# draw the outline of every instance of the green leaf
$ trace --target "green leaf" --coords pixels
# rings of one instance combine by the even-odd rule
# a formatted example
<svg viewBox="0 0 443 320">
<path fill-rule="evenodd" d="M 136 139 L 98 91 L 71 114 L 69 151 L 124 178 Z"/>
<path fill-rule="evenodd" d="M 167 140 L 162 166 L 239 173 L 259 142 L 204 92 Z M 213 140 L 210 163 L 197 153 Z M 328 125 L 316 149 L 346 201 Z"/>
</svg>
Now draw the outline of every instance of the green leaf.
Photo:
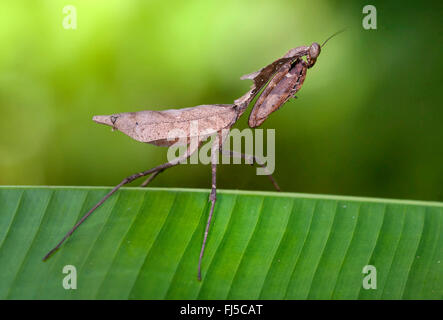
<svg viewBox="0 0 443 320">
<path fill-rule="evenodd" d="M 46 263 L 41 259 L 63 236 L 81 216 L 107 192 L 108 188 L 48 187 L 0 187 L 0 299 L 234 299 L 443 299 L 443 203 L 278 193 L 227 191 L 218 191 L 215 213 L 202 266 L 202 282 L 197 281 L 197 263 L 209 207 L 207 190 L 123 188 L 114 195 L 87 220 Z M 65 265 L 75 266 L 77 274 L 77 289 L 66 290 L 63 286 L 63 279 L 71 274 L 62 272 Z M 366 275 L 361 272 L 366 265 L 376 266 L 376 289 L 364 289 L 362 284 Z"/>
</svg>

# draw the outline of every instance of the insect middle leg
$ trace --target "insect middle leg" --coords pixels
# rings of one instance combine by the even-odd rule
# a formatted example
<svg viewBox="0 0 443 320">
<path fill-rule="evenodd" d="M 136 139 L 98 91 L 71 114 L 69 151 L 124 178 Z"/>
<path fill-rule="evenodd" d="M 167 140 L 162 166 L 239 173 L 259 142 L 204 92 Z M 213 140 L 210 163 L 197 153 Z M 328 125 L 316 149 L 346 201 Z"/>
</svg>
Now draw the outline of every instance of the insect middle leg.
<svg viewBox="0 0 443 320">
<path fill-rule="evenodd" d="M 217 157 L 219 149 L 219 143 L 213 143 L 211 150 L 211 191 L 209 196 L 209 200 L 211 204 L 210 210 L 206 226 L 202 245 L 199 258 L 198 269 L 198 280 L 201 281 L 201 265 L 204 252 L 207 239 L 212 218 L 214 211 L 216 199 L 216 179 Z"/>
<path fill-rule="evenodd" d="M 256 164 L 261 167 L 265 169 L 267 172 L 265 165 L 256 157 L 252 155 L 245 154 L 238 152 L 230 150 L 220 149 L 220 152 L 224 155 L 229 156 L 235 158 L 241 158 L 247 161 L 252 165 Z M 278 184 L 272 174 L 268 173 L 267 175 L 273 185 L 277 191 L 281 191 L 281 190 Z"/>
</svg>

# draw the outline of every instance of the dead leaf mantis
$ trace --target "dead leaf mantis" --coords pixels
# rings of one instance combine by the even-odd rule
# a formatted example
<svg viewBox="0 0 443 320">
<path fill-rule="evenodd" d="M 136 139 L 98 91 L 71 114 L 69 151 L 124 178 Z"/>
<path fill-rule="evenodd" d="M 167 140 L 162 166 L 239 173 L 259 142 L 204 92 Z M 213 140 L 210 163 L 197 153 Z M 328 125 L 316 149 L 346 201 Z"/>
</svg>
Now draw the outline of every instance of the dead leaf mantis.
<svg viewBox="0 0 443 320">
<path fill-rule="evenodd" d="M 149 111 L 129 112 L 103 116 L 94 116 L 93 120 L 98 123 L 110 126 L 122 132 L 135 140 L 160 146 L 171 146 L 175 141 L 168 138 L 168 133 L 172 130 L 180 129 L 187 141 L 187 150 L 182 156 L 148 170 L 134 174 L 124 179 L 108 193 L 77 222 L 54 248 L 47 253 L 43 260 L 47 260 L 80 225 L 101 205 L 114 193 L 121 187 L 139 178 L 151 175 L 141 186 L 146 186 L 160 173 L 167 169 L 177 165 L 192 155 L 201 145 L 209 135 L 218 134 L 219 140 L 211 146 L 211 161 L 212 181 L 209 199 L 211 205 L 206 225 L 198 263 L 198 280 L 201 280 L 201 265 L 216 200 L 216 171 L 217 165 L 216 156 L 218 152 L 231 156 L 252 159 L 252 164 L 262 165 L 259 160 L 252 156 L 229 150 L 223 150 L 222 145 L 228 135 L 222 133 L 231 128 L 245 111 L 251 102 L 265 85 L 269 83 L 256 102 L 250 114 L 248 123 L 251 128 L 259 127 L 267 118 L 270 114 L 278 109 L 298 92 L 303 84 L 308 69 L 314 66 L 323 46 L 333 37 L 344 30 L 332 35 L 321 45 L 315 42 L 308 46 L 301 46 L 290 50 L 282 57 L 256 72 L 246 75 L 240 78 L 253 80 L 253 84 L 250 90 L 232 104 L 224 104 L 202 105 L 189 108 L 160 111 Z M 195 132 L 189 132 L 189 125 L 190 121 L 197 121 L 199 130 Z M 281 190 L 270 173 L 269 178 L 277 190 Z M 197 143 L 193 145 L 190 142 L 191 138 L 197 139 Z"/>
</svg>

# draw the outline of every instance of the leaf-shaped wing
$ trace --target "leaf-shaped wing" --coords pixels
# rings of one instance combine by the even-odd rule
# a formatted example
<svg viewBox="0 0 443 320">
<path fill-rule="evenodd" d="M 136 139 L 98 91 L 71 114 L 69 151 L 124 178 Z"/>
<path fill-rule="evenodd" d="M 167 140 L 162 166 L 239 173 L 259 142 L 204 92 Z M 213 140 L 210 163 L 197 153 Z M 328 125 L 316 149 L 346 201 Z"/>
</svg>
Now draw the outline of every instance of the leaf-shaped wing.
<svg viewBox="0 0 443 320">
<path fill-rule="evenodd" d="M 132 112 L 103 116 L 94 116 L 93 120 L 98 123 L 108 125 L 124 133 L 137 141 L 148 143 L 161 146 L 170 146 L 178 140 L 197 136 L 203 138 L 230 126 L 235 122 L 237 115 L 234 104 L 217 104 L 215 105 L 202 105 L 190 108 L 178 109 L 173 109 L 162 111 L 146 111 Z"/>
</svg>

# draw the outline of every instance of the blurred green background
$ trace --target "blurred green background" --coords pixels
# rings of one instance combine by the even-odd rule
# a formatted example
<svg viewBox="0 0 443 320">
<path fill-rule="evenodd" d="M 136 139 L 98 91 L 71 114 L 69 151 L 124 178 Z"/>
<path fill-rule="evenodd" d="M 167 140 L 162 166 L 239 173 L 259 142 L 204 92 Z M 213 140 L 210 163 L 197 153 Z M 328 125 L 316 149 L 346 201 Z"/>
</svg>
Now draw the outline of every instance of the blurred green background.
<svg viewBox="0 0 443 320">
<path fill-rule="evenodd" d="M 424 3 L 416 1 L 275 1 L 203 0 L 171 1 L 99 0 L 41 1 L 5 0 L 0 3 L 0 185 L 116 185 L 123 177 L 166 161 L 166 149 L 137 142 L 124 135 L 92 122 L 93 115 L 152 109 L 159 110 L 215 103 L 230 103 L 249 89 L 251 82 L 238 80 L 241 75 L 254 71 L 280 57 L 290 48 L 322 41 L 339 29 L 348 27 L 347 31 L 330 41 L 322 52 L 315 67 L 310 70 L 297 99 L 288 103 L 266 121 L 262 128 L 276 128 L 276 178 L 284 191 L 415 199 L 443 201 L 443 112 L 441 100 L 442 76 L 442 1 Z M 201 164 L 175 167 L 157 178 L 151 186 L 210 188 L 210 168 Z M 218 187 L 233 189 L 273 190 L 265 177 L 255 175 L 255 170 L 245 165 L 221 165 L 218 177 Z M 364 30 L 362 7 L 371 3 L 377 7 L 377 30 Z M 63 8 L 73 4 L 77 10 L 77 30 L 63 29 Z M 246 113 L 235 127 L 242 129 L 248 125 Z"/>
</svg>

